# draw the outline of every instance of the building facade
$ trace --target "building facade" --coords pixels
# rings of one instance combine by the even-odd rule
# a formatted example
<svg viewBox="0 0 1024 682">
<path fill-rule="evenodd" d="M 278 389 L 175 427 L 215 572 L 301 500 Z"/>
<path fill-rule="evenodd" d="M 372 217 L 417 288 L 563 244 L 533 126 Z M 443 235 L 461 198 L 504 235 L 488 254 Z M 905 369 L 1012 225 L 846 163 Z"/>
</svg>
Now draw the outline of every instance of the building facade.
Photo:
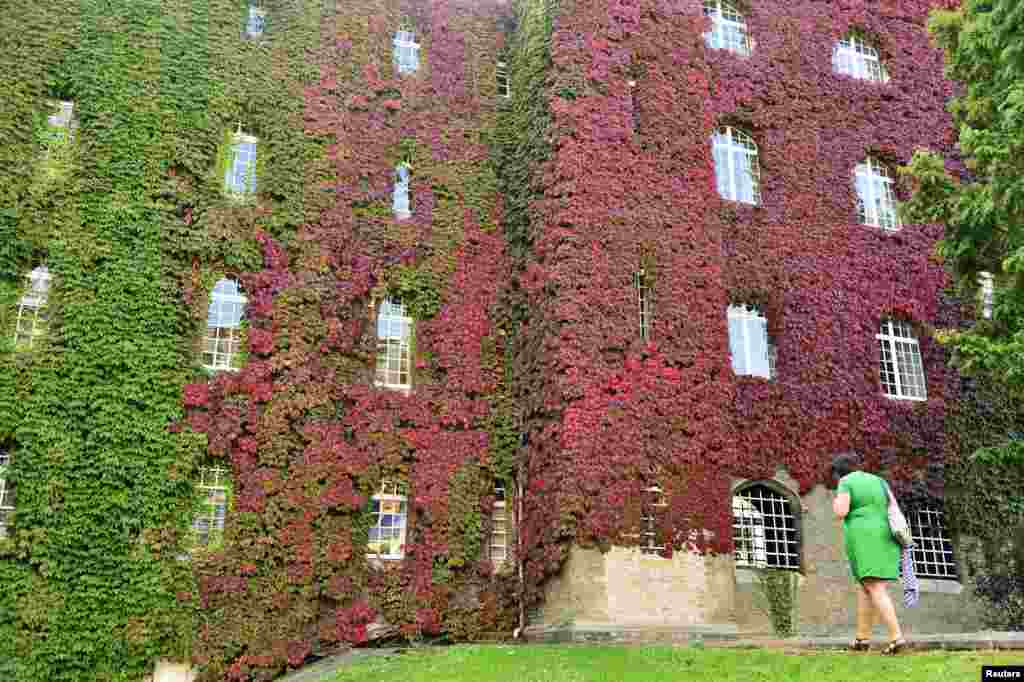
<svg viewBox="0 0 1024 682">
<path fill-rule="evenodd" d="M 362 2 L 199 0 L 180 4 L 84 1 L 18 8 L 3 29 L 3 72 L 16 95 L 3 105 L 0 226 L 10 247 L 1 254 L 9 345 L 0 359 L 0 578 L 5 582 L 0 659 L 15 680 L 76 680 L 152 669 L 156 659 L 188 661 L 207 679 L 265 679 L 333 648 L 381 637 L 591 636 L 764 632 L 788 618 L 803 633 L 850 630 L 853 598 L 826 487 L 832 455 L 855 449 L 892 481 L 920 541 L 914 559 L 926 586 L 920 609 L 903 614 L 913 632 L 971 629 L 976 619 L 942 507 L 947 413 L 959 386 L 930 330 L 959 324 L 964 306 L 944 294 L 947 276 L 931 255 L 942 226 L 901 224 L 896 205 L 911 189 L 897 172 L 919 146 L 951 152 L 954 135 L 944 105 L 953 92 L 924 28 L 929 2 L 653 0 L 549 1 L 369 0 Z M 764 588 L 790 595 L 783 610 L 766 608 Z"/>
</svg>

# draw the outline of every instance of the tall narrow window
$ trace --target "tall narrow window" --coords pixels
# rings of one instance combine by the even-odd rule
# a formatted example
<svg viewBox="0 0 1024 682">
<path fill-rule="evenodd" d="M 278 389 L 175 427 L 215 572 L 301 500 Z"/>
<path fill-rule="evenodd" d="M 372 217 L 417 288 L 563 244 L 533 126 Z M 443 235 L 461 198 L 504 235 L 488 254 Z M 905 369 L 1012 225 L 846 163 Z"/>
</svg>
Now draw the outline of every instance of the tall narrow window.
<svg viewBox="0 0 1024 682">
<path fill-rule="evenodd" d="M 27 282 L 26 290 L 19 301 L 14 336 L 15 350 L 20 351 L 31 350 L 39 339 L 47 334 L 48 324 L 47 302 L 51 278 L 46 265 L 39 265 L 26 276 Z"/>
<path fill-rule="evenodd" d="M 204 340 L 203 365 L 211 371 L 223 370 L 238 371 L 242 364 L 241 345 L 242 341 L 241 326 L 247 300 L 240 290 L 238 283 L 234 279 L 222 278 L 217 283 L 212 292 L 208 313 L 207 332 Z"/>
<path fill-rule="evenodd" d="M 978 274 L 980 309 L 983 319 L 992 319 L 995 292 L 994 279 L 991 273 L 982 271 Z"/>
<path fill-rule="evenodd" d="M 767 320 L 755 307 L 744 305 L 730 305 L 727 310 L 728 331 L 732 368 L 737 376 L 757 376 L 769 379 L 773 378 L 772 367 L 772 357 L 774 353 L 767 331 Z"/>
<path fill-rule="evenodd" d="M 248 17 L 246 31 L 249 36 L 254 38 L 262 35 L 265 29 L 266 12 L 263 6 L 263 0 L 250 0 L 248 8 Z"/>
<path fill-rule="evenodd" d="M 835 72 L 859 79 L 877 82 L 889 82 L 889 76 L 880 58 L 878 49 L 865 40 L 864 36 L 857 33 L 852 33 L 840 40 L 834 47 L 832 61 Z"/>
<path fill-rule="evenodd" d="M 707 46 L 716 49 L 723 49 L 746 56 L 752 53 L 752 45 L 744 18 L 731 3 L 720 0 L 705 0 L 703 4 L 703 14 L 711 19 L 711 30 L 703 34 Z"/>
<path fill-rule="evenodd" d="M 7 483 L 6 470 L 10 463 L 10 458 L 7 451 L 0 449 L 0 537 L 5 537 L 7 528 L 9 515 L 14 511 L 14 497 L 13 488 Z"/>
<path fill-rule="evenodd" d="M 404 304 L 386 297 L 380 304 L 377 321 L 377 355 L 376 382 L 379 386 L 407 391 L 411 389 L 411 351 L 412 319 L 406 315 Z"/>
<path fill-rule="evenodd" d="M 490 545 L 490 558 L 495 565 L 501 565 L 508 557 L 508 542 L 509 518 L 506 500 L 506 493 L 503 483 L 498 483 L 495 487 L 495 500 L 492 513 L 492 527 Z"/>
<path fill-rule="evenodd" d="M 653 486 L 644 490 L 641 500 L 641 508 L 640 549 L 642 554 L 655 555 L 663 551 L 666 545 L 663 529 L 663 523 L 669 506 L 662 489 L 658 486 Z"/>
<path fill-rule="evenodd" d="M 891 399 L 925 400 L 927 396 L 925 375 L 918 342 L 909 323 L 901 320 L 884 320 L 881 325 L 880 332 L 877 336 L 880 350 L 880 377 L 884 395 Z"/>
<path fill-rule="evenodd" d="M 957 579 L 957 568 L 954 559 L 952 542 L 944 527 L 943 510 L 927 505 L 909 512 L 907 519 L 913 542 L 912 555 L 915 575 L 922 578 Z"/>
<path fill-rule="evenodd" d="M 756 205 L 760 204 L 758 150 L 752 138 L 741 131 L 730 127 L 722 127 L 713 136 L 713 153 L 718 193 L 722 198 Z"/>
<path fill-rule="evenodd" d="M 256 193 L 256 164 L 257 138 L 237 131 L 234 136 L 225 173 L 225 189 L 230 194 L 238 196 Z"/>
<path fill-rule="evenodd" d="M 193 522 L 193 528 L 196 544 L 205 547 L 214 547 L 219 546 L 222 540 L 229 498 L 229 471 L 219 467 L 201 467 L 200 472 L 200 482 L 201 504 L 200 509 Z"/>
<path fill-rule="evenodd" d="M 410 171 L 407 164 L 402 163 L 396 167 L 393 194 L 393 212 L 396 217 L 400 219 L 404 219 L 411 216 L 410 202 Z"/>
<path fill-rule="evenodd" d="M 51 143 L 62 144 L 73 138 L 74 118 L 74 103 L 69 101 L 61 101 L 57 102 L 50 102 L 55 112 L 48 116 L 47 123 L 47 130 Z"/>
<path fill-rule="evenodd" d="M 637 296 L 640 338 L 645 342 L 650 340 L 651 308 L 651 294 L 648 281 L 645 270 L 642 269 L 634 273 L 634 287 Z"/>
<path fill-rule="evenodd" d="M 393 48 L 393 59 L 395 67 L 399 74 L 413 73 L 419 68 L 419 54 L 420 46 L 415 39 L 415 33 L 410 30 L 400 30 L 395 33 Z"/>
<path fill-rule="evenodd" d="M 371 504 L 372 522 L 369 532 L 367 554 L 382 559 L 401 559 L 404 555 L 404 547 L 406 540 L 407 510 L 407 498 L 403 485 L 396 481 L 384 480 L 381 485 L 379 493 L 373 496 Z"/>
<path fill-rule="evenodd" d="M 787 497 L 763 484 L 756 484 L 737 490 L 732 500 L 734 541 L 734 555 L 737 566 L 765 567 L 789 569 L 798 569 L 800 565 L 799 543 L 796 520 L 791 503 Z"/>
<path fill-rule="evenodd" d="M 507 99 L 511 97 L 511 87 L 510 76 L 507 63 L 504 61 L 498 61 L 496 68 L 496 76 L 497 94 L 499 98 Z"/>
<path fill-rule="evenodd" d="M 857 211 L 858 219 L 861 223 L 878 227 L 888 231 L 898 231 L 901 227 L 897 212 L 897 205 L 893 178 L 887 167 L 869 156 L 864 162 L 857 165 L 855 171 L 855 184 L 857 195 Z"/>
</svg>

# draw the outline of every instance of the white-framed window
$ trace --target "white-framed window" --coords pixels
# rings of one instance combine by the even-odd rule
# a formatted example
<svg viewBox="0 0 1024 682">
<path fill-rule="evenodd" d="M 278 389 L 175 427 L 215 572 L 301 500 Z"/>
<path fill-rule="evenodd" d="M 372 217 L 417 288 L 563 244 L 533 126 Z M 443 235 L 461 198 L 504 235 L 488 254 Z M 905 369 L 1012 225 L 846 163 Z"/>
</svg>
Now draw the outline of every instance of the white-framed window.
<svg viewBox="0 0 1024 682">
<path fill-rule="evenodd" d="M 957 568 L 954 559 L 952 541 L 945 529 L 942 509 L 927 505 L 910 511 L 907 518 L 913 542 L 912 555 L 915 575 L 920 578 L 957 579 Z"/>
<path fill-rule="evenodd" d="M 711 19 L 711 30 L 703 34 L 707 46 L 714 49 L 723 49 L 743 55 L 748 56 L 752 53 L 753 45 L 743 16 L 731 3 L 721 0 L 703 0 L 703 14 Z"/>
<path fill-rule="evenodd" d="M 737 376 L 757 376 L 769 379 L 774 378 L 774 363 L 775 349 L 767 330 L 767 319 L 756 307 L 745 305 L 730 305 L 727 309 L 728 332 L 732 369 Z"/>
<path fill-rule="evenodd" d="M 37 341 L 47 333 L 48 323 L 47 303 L 51 277 L 45 264 L 34 268 L 26 277 L 27 281 L 26 291 L 19 300 L 15 328 L 14 341 L 16 351 L 31 350 Z"/>
<path fill-rule="evenodd" d="M 991 319 L 993 311 L 995 288 L 993 274 L 983 271 L 978 273 L 980 308 L 981 315 L 985 319 Z"/>
<path fill-rule="evenodd" d="M 201 467 L 199 488 L 202 496 L 201 507 L 193 522 L 193 529 L 195 537 L 195 544 L 206 547 L 219 545 L 223 537 L 224 527 L 229 500 L 230 474 L 227 469 L 219 467 Z"/>
<path fill-rule="evenodd" d="M 879 334 L 875 337 L 879 340 L 880 356 L 880 378 L 884 395 L 891 399 L 927 400 L 926 380 L 918 341 L 909 322 L 898 320 L 887 319 L 882 322 Z"/>
<path fill-rule="evenodd" d="M 248 7 L 248 16 L 246 28 L 246 32 L 249 36 L 254 38 L 262 35 L 265 29 L 266 13 L 262 0 L 250 0 Z"/>
<path fill-rule="evenodd" d="M 49 103 L 54 112 L 47 117 L 47 133 L 51 141 L 55 143 L 63 143 L 73 139 L 74 119 L 74 103 L 69 101 L 53 101 Z"/>
<path fill-rule="evenodd" d="M 377 351 L 376 384 L 383 387 L 409 391 L 411 387 L 411 343 L 413 320 L 407 315 L 403 304 L 390 298 L 385 298 L 380 303 L 377 313 Z"/>
<path fill-rule="evenodd" d="M 642 269 L 634 273 L 633 282 L 637 296 L 639 323 L 639 330 L 641 339 L 646 342 L 650 339 L 651 311 L 651 292 L 645 270 Z"/>
<path fill-rule="evenodd" d="M 393 212 L 396 218 L 403 219 L 407 218 L 411 216 L 410 200 L 410 170 L 408 164 L 402 163 L 396 166 L 393 193 Z"/>
<path fill-rule="evenodd" d="M 764 568 L 798 569 L 800 565 L 799 544 L 796 521 L 790 501 L 786 496 L 762 484 L 755 484 L 736 491 L 732 499 L 734 546 L 734 556 L 737 566 Z"/>
<path fill-rule="evenodd" d="M 237 131 L 233 137 L 233 141 L 230 151 L 230 157 L 225 172 L 225 190 L 230 194 L 238 196 L 256 193 L 256 185 L 257 138 Z"/>
<path fill-rule="evenodd" d="M 241 368 L 242 360 L 240 349 L 242 341 L 241 326 L 247 299 L 241 291 L 237 281 L 227 278 L 223 278 L 218 281 L 213 289 L 208 310 L 207 332 L 204 339 L 203 364 L 205 368 L 212 371 L 223 370 L 236 371 Z"/>
<path fill-rule="evenodd" d="M 898 231 L 902 227 L 898 216 L 894 180 L 888 168 L 883 164 L 869 156 L 866 160 L 855 167 L 855 185 L 857 196 L 857 216 L 860 223 L 882 228 L 887 231 Z"/>
<path fill-rule="evenodd" d="M 864 37 L 856 33 L 852 33 L 841 39 L 834 47 L 832 61 L 835 72 L 859 79 L 885 83 L 889 81 L 889 76 L 881 60 L 878 49 L 866 41 Z"/>
<path fill-rule="evenodd" d="M 416 42 L 414 32 L 410 30 L 400 30 L 396 31 L 393 43 L 393 59 L 395 67 L 399 74 L 413 73 L 418 70 L 419 64 L 419 56 L 420 44 Z"/>
<path fill-rule="evenodd" d="M 6 476 L 6 470 L 10 463 L 10 457 L 7 451 L 0 449 L 0 538 L 5 536 L 8 523 L 8 517 L 14 510 L 14 492 L 12 487 L 7 483 Z"/>
<path fill-rule="evenodd" d="M 509 99 L 511 96 L 511 86 L 510 75 L 507 62 L 503 61 L 498 61 L 496 67 L 496 74 L 497 96 L 500 98 Z"/>
<path fill-rule="evenodd" d="M 495 565 L 499 565 L 508 559 L 510 518 L 507 504 L 506 491 L 502 482 L 495 485 L 495 499 L 492 512 L 492 526 L 490 542 L 490 558 Z"/>
<path fill-rule="evenodd" d="M 751 137 L 738 129 L 726 126 L 719 129 L 713 136 L 713 155 L 718 193 L 724 199 L 759 205 L 761 201 L 759 186 L 760 174 L 758 159 L 758 148 Z"/>
<path fill-rule="evenodd" d="M 640 531 L 640 550 L 643 555 L 659 555 L 666 547 L 663 528 L 663 522 L 669 506 L 661 486 L 654 485 L 644 490 L 641 498 Z"/>
<path fill-rule="evenodd" d="M 369 530 L 367 554 L 380 559 L 401 559 L 404 555 L 404 547 L 406 540 L 407 512 L 407 495 L 401 482 L 385 480 L 381 485 L 380 491 L 372 497 L 371 510 L 373 517 L 373 523 Z"/>
</svg>

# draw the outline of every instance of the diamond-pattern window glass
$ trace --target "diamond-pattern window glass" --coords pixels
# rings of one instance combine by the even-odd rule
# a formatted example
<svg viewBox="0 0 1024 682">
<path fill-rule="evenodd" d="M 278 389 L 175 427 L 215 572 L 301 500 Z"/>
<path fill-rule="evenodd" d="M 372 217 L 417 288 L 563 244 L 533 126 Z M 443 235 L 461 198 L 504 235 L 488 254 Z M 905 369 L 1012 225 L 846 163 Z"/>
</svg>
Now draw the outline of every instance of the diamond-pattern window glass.
<svg viewBox="0 0 1024 682">
<path fill-rule="evenodd" d="M 715 165 L 716 185 L 720 196 L 724 199 L 757 205 L 761 202 L 759 186 L 760 172 L 758 161 L 758 149 L 752 138 L 740 130 L 730 127 L 722 127 L 713 136 L 713 157 Z"/>
<path fill-rule="evenodd" d="M 880 380 L 885 396 L 894 399 L 927 400 L 926 380 L 918 341 L 910 324 L 902 320 L 884 320 L 881 325 L 880 332 L 876 337 L 879 343 L 880 355 Z"/>
<path fill-rule="evenodd" d="M 223 277 L 215 286 L 212 292 L 208 313 L 207 330 L 203 346 L 203 366 L 212 371 L 221 370 L 238 371 L 242 364 L 241 345 L 242 341 L 241 328 L 247 299 L 241 292 L 237 281 Z"/>
<path fill-rule="evenodd" d="M 857 165 L 855 171 L 855 184 L 857 195 L 857 216 L 860 223 L 875 226 L 891 232 L 902 228 L 897 212 L 897 202 L 892 175 L 886 166 L 869 157 L 864 162 Z"/>
<path fill-rule="evenodd" d="M 42 337 L 46 335 L 48 328 L 48 322 L 47 303 L 51 277 L 46 265 L 39 265 L 26 276 L 26 289 L 19 301 L 16 312 L 14 342 L 16 351 L 24 351 L 31 350 Z"/>
<path fill-rule="evenodd" d="M 402 164 L 395 168 L 395 177 L 393 195 L 393 212 L 396 217 L 400 219 L 408 218 L 411 214 L 410 203 L 410 175 L 409 166 Z"/>
<path fill-rule="evenodd" d="M 988 319 L 992 318 L 994 302 L 995 287 L 993 275 L 988 272 L 983 271 L 978 274 L 980 306 L 981 313 L 983 318 Z"/>
<path fill-rule="evenodd" d="M 720 0 L 705 0 L 703 4 L 703 14 L 711 19 L 711 29 L 703 34 L 706 44 L 710 47 L 716 49 L 723 49 L 745 56 L 751 55 L 753 47 L 744 18 L 740 13 L 731 3 Z"/>
</svg>

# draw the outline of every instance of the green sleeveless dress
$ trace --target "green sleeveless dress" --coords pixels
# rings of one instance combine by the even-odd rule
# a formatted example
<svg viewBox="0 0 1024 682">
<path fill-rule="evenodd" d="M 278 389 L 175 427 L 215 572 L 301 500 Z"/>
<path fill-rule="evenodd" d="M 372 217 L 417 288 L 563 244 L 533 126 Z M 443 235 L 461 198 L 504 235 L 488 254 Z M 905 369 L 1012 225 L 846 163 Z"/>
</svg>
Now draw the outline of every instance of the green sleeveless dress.
<svg viewBox="0 0 1024 682">
<path fill-rule="evenodd" d="M 892 537 L 888 522 L 888 499 L 883 487 L 882 478 L 862 471 L 855 471 L 843 477 L 839 482 L 837 493 L 845 492 L 850 495 L 850 510 L 844 521 L 844 542 L 852 576 L 858 583 L 866 577 L 890 580 L 897 580 L 900 560 L 900 547 Z"/>
</svg>

